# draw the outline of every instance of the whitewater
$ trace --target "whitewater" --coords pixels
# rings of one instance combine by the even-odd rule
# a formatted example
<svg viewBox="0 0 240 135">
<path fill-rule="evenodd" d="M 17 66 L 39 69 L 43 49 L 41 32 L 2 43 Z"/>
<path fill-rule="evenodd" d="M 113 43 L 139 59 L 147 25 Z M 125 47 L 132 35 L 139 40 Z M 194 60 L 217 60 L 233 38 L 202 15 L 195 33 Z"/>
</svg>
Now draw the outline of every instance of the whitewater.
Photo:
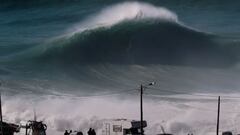
<svg viewBox="0 0 240 135">
<path fill-rule="evenodd" d="M 48 125 L 47 134 L 54 135 L 64 134 L 65 129 L 80 130 L 85 134 L 90 127 L 96 129 L 97 134 L 101 134 L 101 124 L 105 119 L 122 118 L 139 120 L 140 116 L 139 107 L 139 90 L 141 84 L 147 84 L 154 81 L 157 85 L 145 87 L 144 96 L 144 118 L 148 123 L 145 134 L 154 135 L 161 133 L 161 125 L 168 132 L 178 135 L 185 135 L 189 133 L 210 135 L 215 134 L 217 113 L 217 97 L 222 96 L 220 126 L 220 131 L 231 131 L 235 134 L 239 133 L 238 125 L 240 121 L 239 112 L 239 56 L 238 52 L 239 35 L 238 30 L 239 14 L 235 6 L 224 3 L 203 3 L 185 1 L 181 3 L 174 1 L 121 2 L 109 1 L 101 3 L 81 1 L 64 2 L 59 4 L 55 1 L 48 1 L 34 2 L 28 1 L 21 3 L 14 1 L 5 2 L 0 7 L 1 14 L 0 35 L 0 74 L 3 110 L 3 117 L 4 121 L 22 124 L 34 118 L 34 110 L 36 111 L 37 119 L 42 121 Z M 204 8 L 198 5 L 209 5 Z M 18 134 L 25 134 L 23 130 Z"/>
</svg>

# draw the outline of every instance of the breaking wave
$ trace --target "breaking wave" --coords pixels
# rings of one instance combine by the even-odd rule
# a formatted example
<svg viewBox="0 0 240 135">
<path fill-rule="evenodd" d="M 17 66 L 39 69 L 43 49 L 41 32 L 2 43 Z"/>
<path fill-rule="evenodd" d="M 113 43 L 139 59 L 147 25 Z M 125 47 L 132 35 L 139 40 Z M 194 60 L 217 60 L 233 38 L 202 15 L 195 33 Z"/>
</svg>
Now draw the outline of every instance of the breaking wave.
<svg viewBox="0 0 240 135">
<path fill-rule="evenodd" d="M 163 7 L 157 7 L 150 4 L 137 2 L 123 2 L 125 3 L 116 4 L 112 6 L 107 7 L 102 10 L 97 14 L 93 15 L 89 17 L 79 24 L 77 24 L 74 28 L 74 32 L 72 33 L 77 33 L 82 32 L 86 30 L 93 29 L 101 27 L 110 27 L 124 21 L 134 21 L 132 20 L 138 21 L 144 19 L 162 20 L 170 22 L 178 22 L 178 18 L 176 14 L 167 9 Z"/>
<path fill-rule="evenodd" d="M 190 98 L 186 94 L 193 95 L 197 93 L 210 93 L 214 94 L 236 92 L 238 95 L 239 83 L 239 70 L 221 67 L 231 67 L 239 62 L 238 48 L 238 41 L 233 47 L 228 43 L 234 41 L 229 38 L 222 37 L 197 30 L 183 24 L 176 14 L 165 8 L 139 2 L 126 2 L 106 7 L 98 13 L 91 14 L 104 6 L 98 4 L 88 7 L 86 3 L 79 6 L 71 5 L 63 9 L 60 0 L 54 0 L 50 1 L 45 0 L 33 1 L 28 0 L 23 1 L 10 0 L 9 2 L 21 6 L 30 6 L 31 10 L 25 9 L 20 11 L 4 12 L 6 21 L 1 24 L 2 28 L 10 33 L 0 39 L 6 39 L 2 45 L 0 64 L 0 78 L 2 83 L 4 120 L 18 123 L 32 119 L 32 109 L 37 108 L 38 120 L 42 120 L 49 125 L 48 134 L 56 135 L 62 133 L 66 129 L 82 130 L 85 134 L 89 127 L 94 127 L 105 118 L 122 118 L 139 119 L 138 112 L 139 99 L 138 86 L 150 81 L 156 81 L 155 89 L 146 89 L 144 101 L 144 117 L 149 123 L 146 133 L 150 135 L 160 133 L 162 126 L 166 127 L 166 131 L 175 134 L 188 134 L 190 130 L 195 134 L 208 134 L 215 126 L 215 112 L 216 103 L 215 98 L 208 100 L 199 96 Z M 229 115 L 227 110 L 238 111 L 238 105 L 235 100 L 225 103 L 221 116 L 225 115 L 222 120 L 222 130 L 233 130 L 230 119 L 239 120 L 239 115 Z M 219 3 L 219 1 L 191 1 L 189 6 L 197 4 L 201 6 L 210 3 Z M 35 8 L 30 5 L 44 5 L 46 1 L 56 6 L 47 10 L 50 4 Z M 109 93 L 119 93 L 119 95 L 102 97 L 96 95 Z M 49 39 L 50 35 L 51 31 L 60 37 Z M 189 20 L 196 18 L 194 12 Z M 60 27 L 68 30 L 59 32 Z M 200 17 L 198 21 L 210 17 Z M 34 38 L 40 38 L 35 42 L 31 42 Z M 170 6 L 176 3 L 169 0 Z M 63 0 L 64 4 L 73 2 Z M 218 67 L 216 68 L 198 68 L 205 67 Z M 182 91 L 185 95 L 178 95 Z M 21 32 L 26 34 L 18 36 Z M 231 31 L 237 27 L 231 27 Z M 7 8 L 11 11 L 16 9 Z M 185 13 L 190 11 L 184 9 Z M 19 15 L 13 16 L 17 12 Z M 54 1 L 61 4 L 55 4 Z M 239 125 L 237 121 L 235 125 Z"/>
<path fill-rule="evenodd" d="M 176 14 L 164 8 L 155 6 L 148 4 L 136 2 L 127 2 L 106 8 L 96 15 L 89 17 L 77 25 L 62 36 L 51 40 L 44 44 L 41 44 L 34 48 L 24 52 L 17 55 L 18 59 L 22 57 L 25 59 L 29 58 L 41 63 L 47 63 L 51 62 L 63 64 L 71 63 L 90 64 L 108 63 L 123 64 L 154 64 L 204 66 L 224 67 L 236 64 L 237 58 L 235 54 L 226 46 L 222 46 L 216 43 L 214 40 L 216 36 L 194 30 L 185 26 L 179 22 Z"/>
</svg>

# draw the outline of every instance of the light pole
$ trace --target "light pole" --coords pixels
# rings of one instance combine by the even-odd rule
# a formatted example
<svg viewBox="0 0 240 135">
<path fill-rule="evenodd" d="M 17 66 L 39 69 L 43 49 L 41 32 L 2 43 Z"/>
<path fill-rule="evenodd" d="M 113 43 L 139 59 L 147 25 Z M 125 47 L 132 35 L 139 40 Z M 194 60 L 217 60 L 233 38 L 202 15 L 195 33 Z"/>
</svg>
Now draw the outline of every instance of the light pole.
<svg viewBox="0 0 240 135">
<path fill-rule="evenodd" d="M 140 118 L 141 122 L 140 123 L 141 131 L 141 135 L 143 135 L 143 131 L 144 133 L 143 128 L 143 92 L 144 88 L 146 88 L 148 86 L 154 85 L 155 83 L 156 82 L 152 82 L 146 85 L 142 85 L 141 83 L 140 90 Z"/>
<path fill-rule="evenodd" d="M 217 120 L 217 124 L 216 135 L 220 134 L 219 133 L 219 124 L 220 110 L 220 95 L 218 98 L 218 107 Z"/>
<path fill-rule="evenodd" d="M 143 135 L 143 107 L 142 100 L 143 90 L 143 86 L 141 83 L 140 92 L 140 117 L 141 123 L 140 121 L 141 131 L 141 135 Z"/>
<path fill-rule="evenodd" d="M 0 120 L 1 124 L 0 122 L 1 126 L 1 135 L 3 135 L 3 127 L 2 114 L 2 109 L 1 96 L 1 88 L 0 90 Z M 0 81 L 0 89 L 2 85 L 2 84 Z"/>
</svg>

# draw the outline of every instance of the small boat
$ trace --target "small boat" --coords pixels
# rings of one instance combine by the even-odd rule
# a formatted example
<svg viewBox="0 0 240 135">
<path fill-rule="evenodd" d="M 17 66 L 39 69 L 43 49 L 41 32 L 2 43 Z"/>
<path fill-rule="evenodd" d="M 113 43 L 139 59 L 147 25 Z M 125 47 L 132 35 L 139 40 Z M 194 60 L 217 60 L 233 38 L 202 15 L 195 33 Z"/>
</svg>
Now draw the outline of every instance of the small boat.
<svg viewBox="0 0 240 135">
<path fill-rule="evenodd" d="M 38 121 L 35 120 L 31 121 L 27 121 L 29 122 L 25 125 L 27 126 L 23 126 L 21 127 L 26 129 L 25 135 L 31 135 L 29 134 L 34 135 L 46 135 L 47 125 L 45 124 L 41 121 Z"/>
<path fill-rule="evenodd" d="M 4 135 L 2 134 L 7 135 L 14 135 L 14 133 L 16 133 L 20 131 L 20 126 L 12 123 L 2 122 L 1 123 L 0 135 Z"/>
<path fill-rule="evenodd" d="M 2 111 L 1 96 L 1 91 L 0 94 L 0 135 L 14 135 L 15 132 L 19 132 L 20 130 L 20 126 L 12 123 L 3 122 L 2 115 Z M 1 82 L 0 84 L 1 86 Z"/>
</svg>

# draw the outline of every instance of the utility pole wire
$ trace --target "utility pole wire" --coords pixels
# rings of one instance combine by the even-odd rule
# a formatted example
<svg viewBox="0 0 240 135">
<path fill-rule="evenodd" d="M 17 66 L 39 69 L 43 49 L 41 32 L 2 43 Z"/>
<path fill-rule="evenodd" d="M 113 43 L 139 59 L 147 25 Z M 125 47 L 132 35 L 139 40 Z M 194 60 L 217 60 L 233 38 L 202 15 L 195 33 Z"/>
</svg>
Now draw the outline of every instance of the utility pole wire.
<svg viewBox="0 0 240 135">
<path fill-rule="evenodd" d="M 174 90 L 169 90 L 158 88 L 149 88 L 149 90 L 154 90 L 160 92 L 165 92 L 177 94 L 181 94 L 195 96 L 208 97 L 212 98 L 216 98 L 219 96 L 209 95 L 203 94 L 191 93 L 182 91 Z M 230 99 L 240 99 L 240 96 L 226 96 L 222 95 L 221 98 Z"/>
</svg>

